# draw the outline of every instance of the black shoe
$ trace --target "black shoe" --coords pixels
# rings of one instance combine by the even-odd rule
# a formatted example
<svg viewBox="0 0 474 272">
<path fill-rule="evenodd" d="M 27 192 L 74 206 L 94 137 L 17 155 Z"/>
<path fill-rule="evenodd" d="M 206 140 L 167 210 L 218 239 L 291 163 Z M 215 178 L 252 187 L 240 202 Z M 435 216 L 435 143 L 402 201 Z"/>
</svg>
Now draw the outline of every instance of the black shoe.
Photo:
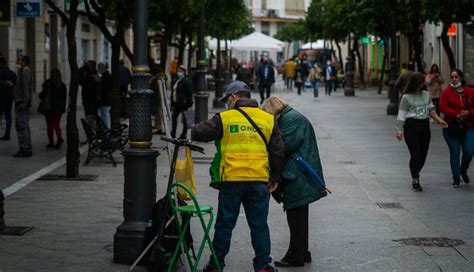
<svg viewBox="0 0 474 272">
<path fill-rule="evenodd" d="M 268 265 L 268 267 L 264 269 L 260 269 L 256 271 L 258 272 L 279 272 L 277 271 L 279 270 L 274 267 L 270 265 Z"/>
<path fill-rule="evenodd" d="M 312 261 L 311 253 L 312 252 L 308 251 L 304 254 L 304 262 L 307 263 L 311 263 Z"/>
<path fill-rule="evenodd" d="M 466 172 L 462 173 L 461 172 L 461 176 L 463 180 L 466 184 L 470 183 L 470 181 L 469 177 Z"/>
<path fill-rule="evenodd" d="M 50 144 L 52 143 L 49 144 L 45 147 L 50 148 L 55 148 L 54 144 Z"/>
<path fill-rule="evenodd" d="M 304 262 L 302 263 L 297 263 L 289 262 L 283 259 L 279 261 L 277 261 L 275 262 L 275 266 L 280 267 L 302 267 L 304 266 Z"/>
<path fill-rule="evenodd" d="M 423 191 L 423 190 L 419 182 L 415 182 L 417 183 L 412 183 L 412 187 L 414 191 Z"/>
<path fill-rule="evenodd" d="M 454 177 L 453 180 L 453 185 L 452 183 L 453 188 L 459 188 L 460 186 L 460 178 L 458 177 Z"/>
<path fill-rule="evenodd" d="M 31 157 L 32 155 L 32 153 L 30 152 L 26 152 L 20 151 L 14 154 L 13 155 L 14 158 L 22 158 Z"/>
<path fill-rule="evenodd" d="M 4 136 L 0 138 L 0 140 L 5 141 L 9 141 L 10 140 L 10 136 L 4 135 Z"/>
<path fill-rule="evenodd" d="M 53 147 L 58 150 L 58 148 L 59 150 L 64 142 L 64 140 L 63 139 L 59 139 L 55 146 Z"/>
</svg>

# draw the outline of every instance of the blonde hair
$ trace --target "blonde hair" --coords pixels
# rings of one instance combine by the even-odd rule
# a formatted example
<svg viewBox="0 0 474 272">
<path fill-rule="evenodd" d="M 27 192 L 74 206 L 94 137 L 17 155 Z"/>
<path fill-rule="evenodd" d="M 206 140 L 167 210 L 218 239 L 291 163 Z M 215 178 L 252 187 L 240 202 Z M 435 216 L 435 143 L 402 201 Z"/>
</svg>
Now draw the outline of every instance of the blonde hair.
<svg viewBox="0 0 474 272">
<path fill-rule="evenodd" d="M 278 97 L 273 96 L 267 99 L 267 100 L 263 106 L 263 110 L 271 114 L 276 116 L 280 114 L 283 110 L 285 108 L 290 105 L 288 103 L 288 102 Z"/>
</svg>

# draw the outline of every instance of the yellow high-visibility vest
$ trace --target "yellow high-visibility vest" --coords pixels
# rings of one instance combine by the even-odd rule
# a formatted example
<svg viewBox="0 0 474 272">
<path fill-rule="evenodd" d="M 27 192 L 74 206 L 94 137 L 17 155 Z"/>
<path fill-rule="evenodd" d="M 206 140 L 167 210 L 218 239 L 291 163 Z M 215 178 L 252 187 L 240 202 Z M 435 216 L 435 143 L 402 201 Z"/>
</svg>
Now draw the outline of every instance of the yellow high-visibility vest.
<svg viewBox="0 0 474 272">
<path fill-rule="evenodd" d="M 247 182 L 255 181 L 268 182 L 269 178 L 269 159 L 266 144 L 262 138 L 251 124 L 241 113 L 236 110 L 228 110 L 220 114 L 222 122 L 223 134 L 223 138 L 216 142 L 217 148 L 217 153 L 214 161 L 219 164 L 211 167 L 212 182 L 231 182 Z M 256 107 L 241 107 L 257 125 L 261 130 L 267 140 L 270 140 L 274 125 L 274 116 Z"/>
</svg>

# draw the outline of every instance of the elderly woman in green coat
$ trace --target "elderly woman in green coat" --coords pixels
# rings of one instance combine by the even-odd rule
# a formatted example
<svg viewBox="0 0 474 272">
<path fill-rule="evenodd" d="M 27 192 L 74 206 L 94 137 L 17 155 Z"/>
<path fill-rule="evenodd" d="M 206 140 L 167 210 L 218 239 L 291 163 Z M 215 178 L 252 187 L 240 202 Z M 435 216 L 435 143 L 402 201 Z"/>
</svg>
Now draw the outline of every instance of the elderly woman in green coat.
<svg viewBox="0 0 474 272">
<path fill-rule="evenodd" d="M 312 176 L 302 170 L 290 156 L 297 151 L 313 168 L 324 181 L 320 158 L 314 130 L 312 125 L 308 119 L 303 115 L 289 106 L 287 102 L 277 97 L 270 97 L 264 105 L 264 110 L 276 116 L 278 121 L 278 127 L 283 139 L 286 162 L 282 174 L 283 200 L 284 209 L 287 215 L 287 219 L 290 231 L 290 238 L 289 247 L 286 254 L 280 261 L 276 261 L 275 265 L 279 267 L 302 267 L 306 263 L 311 262 L 311 254 L 308 247 L 308 208 L 309 204 L 327 195 L 326 190 L 320 184 L 316 182 Z"/>
</svg>

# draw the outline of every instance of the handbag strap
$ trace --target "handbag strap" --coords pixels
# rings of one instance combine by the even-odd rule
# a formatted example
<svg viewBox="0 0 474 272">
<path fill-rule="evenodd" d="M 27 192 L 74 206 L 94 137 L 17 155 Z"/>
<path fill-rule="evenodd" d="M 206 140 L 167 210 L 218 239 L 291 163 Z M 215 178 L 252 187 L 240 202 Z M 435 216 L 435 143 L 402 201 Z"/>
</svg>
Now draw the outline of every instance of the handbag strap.
<svg viewBox="0 0 474 272">
<path fill-rule="evenodd" d="M 265 136 L 261 130 L 256 124 L 250 117 L 246 112 L 241 109 L 237 107 L 237 108 L 234 109 L 236 110 L 242 114 L 250 123 L 255 129 L 260 136 L 264 142 L 268 151 L 268 144 L 267 140 Z"/>
</svg>

